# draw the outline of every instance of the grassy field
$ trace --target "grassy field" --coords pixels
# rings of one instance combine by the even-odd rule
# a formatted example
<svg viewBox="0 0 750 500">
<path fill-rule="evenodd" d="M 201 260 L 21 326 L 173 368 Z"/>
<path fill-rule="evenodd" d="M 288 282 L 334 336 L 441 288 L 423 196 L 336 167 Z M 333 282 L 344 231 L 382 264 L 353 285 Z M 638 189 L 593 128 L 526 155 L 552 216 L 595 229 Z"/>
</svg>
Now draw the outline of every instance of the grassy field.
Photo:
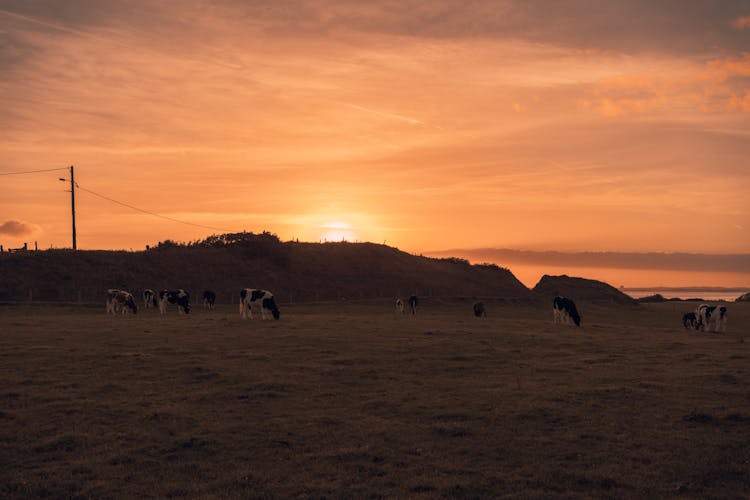
<svg viewBox="0 0 750 500">
<path fill-rule="evenodd" d="M 683 331 L 680 316 L 695 304 L 667 303 L 633 307 L 580 304 L 584 328 L 553 326 L 551 308 L 487 302 L 488 318 L 470 316 L 471 301 L 427 300 L 416 317 L 394 315 L 390 301 L 282 306 L 282 321 L 241 321 L 235 306 L 179 317 L 173 309 L 164 318 L 151 309 L 129 317 L 107 317 L 102 306 L 0 306 L 0 497 L 349 497 L 620 497 L 747 498 L 750 488 L 750 304 L 729 304 L 729 327 L 725 335 Z"/>
</svg>

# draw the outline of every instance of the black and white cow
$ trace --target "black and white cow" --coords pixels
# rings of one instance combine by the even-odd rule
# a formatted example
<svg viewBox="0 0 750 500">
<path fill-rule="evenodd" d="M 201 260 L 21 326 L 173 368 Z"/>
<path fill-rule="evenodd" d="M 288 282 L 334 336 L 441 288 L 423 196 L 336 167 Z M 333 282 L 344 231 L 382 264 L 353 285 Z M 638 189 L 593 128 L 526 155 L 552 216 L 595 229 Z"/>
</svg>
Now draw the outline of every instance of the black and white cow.
<svg viewBox="0 0 750 500">
<path fill-rule="evenodd" d="M 253 318 L 252 311 L 252 304 L 257 302 L 260 306 L 261 318 L 265 320 L 266 316 L 265 311 L 270 311 L 276 321 L 280 318 L 280 312 L 276 303 L 273 295 L 270 291 L 257 289 L 246 288 L 241 290 L 240 295 L 240 314 L 243 319 L 247 318 L 249 313 L 250 320 Z"/>
<path fill-rule="evenodd" d="M 564 297 L 556 296 L 553 301 L 553 323 L 571 324 L 571 320 L 576 326 L 580 326 L 581 318 L 577 310 L 575 303 L 570 299 Z"/>
<path fill-rule="evenodd" d="M 408 300 L 409 305 L 411 312 L 412 315 L 415 315 L 417 310 L 418 300 L 417 296 L 415 295 L 411 295 Z"/>
<path fill-rule="evenodd" d="M 209 310 L 213 310 L 216 298 L 216 293 L 210 290 L 206 290 L 203 294 L 203 300 L 204 308 Z"/>
<path fill-rule="evenodd" d="M 170 290 L 165 289 L 160 292 L 159 308 L 161 314 L 166 314 L 168 304 L 173 304 L 177 306 L 178 314 L 189 314 L 190 308 L 189 300 L 190 296 L 188 292 L 183 289 Z"/>
<path fill-rule="evenodd" d="M 147 289 L 143 292 L 142 296 L 144 303 L 144 308 L 148 309 L 152 307 L 156 308 L 158 305 L 157 295 L 155 291 L 151 289 Z"/>
<path fill-rule="evenodd" d="M 127 291 L 116 289 L 108 289 L 107 291 L 106 310 L 107 314 L 126 314 L 130 313 L 137 314 L 137 307 L 133 295 Z"/>
<path fill-rule="evenodd" d="M 484 303 L 480 301 L 473 304 L 473 312 L 476 317 L 486 317 L 486 309 Z"/>
<path fill-rule="evenodd" d="M 700 325 L 699 319 L 694 312 L 688 312 L 683 315 L 682 320 L 683 325 L 686 330 L 690 329 L 691 330 L 699 330 Z"/>
<path fill-rule="evenodd" d="M 724 306 L 711 306 L 707 304 L 701 304 L 696 309 L 695 315 L 698 317 L 699 327 L 702 331 L 713 331 L 717 332 L 726 330 L 727 314 L 727 308 Z"/>
<path fill-rule="evenodd" d="M 404 314 L 404 303 L 402 299 L 401 298 L 397 298 L 395 304 L 395 310 L 396 314 Z"/>
</svg>

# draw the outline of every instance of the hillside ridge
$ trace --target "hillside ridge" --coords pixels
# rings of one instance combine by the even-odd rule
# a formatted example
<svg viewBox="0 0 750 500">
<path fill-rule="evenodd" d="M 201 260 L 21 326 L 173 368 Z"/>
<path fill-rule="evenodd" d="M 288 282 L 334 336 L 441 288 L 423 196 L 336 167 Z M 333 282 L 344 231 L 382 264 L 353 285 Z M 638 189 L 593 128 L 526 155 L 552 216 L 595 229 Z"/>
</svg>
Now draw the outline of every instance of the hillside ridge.
<svg viewBox="0 0 750 500">
<path fill-rule="evenodd" d="M 406 296 L 413 293 L 424 296 L 494 297 L 512 300 L 533 300 L 535 295 L 507 269 L 491 264 L 472 265 L 464 259 L 427 257 L 412 254 L 382 244 L 341 242 L 327 243 L 282 242 L 273 234 L 265 232 L 261 234 L 239 233 L 212 236 L 204 240 L 183 244 L 167 240 L 143 251 L 83 250 L 47 250 L 0 254 L 0 300 L 62 300 L 99 301 L 107 288 L 122 288 L 139 295 L 143 289 L 184 288 L 198 301 L 204 289 L 215 290 L 219 303 L 232 303 L 241 288 L 250 287 L 272 290 L 281 302 L 355 299 Z"/>
</svg>

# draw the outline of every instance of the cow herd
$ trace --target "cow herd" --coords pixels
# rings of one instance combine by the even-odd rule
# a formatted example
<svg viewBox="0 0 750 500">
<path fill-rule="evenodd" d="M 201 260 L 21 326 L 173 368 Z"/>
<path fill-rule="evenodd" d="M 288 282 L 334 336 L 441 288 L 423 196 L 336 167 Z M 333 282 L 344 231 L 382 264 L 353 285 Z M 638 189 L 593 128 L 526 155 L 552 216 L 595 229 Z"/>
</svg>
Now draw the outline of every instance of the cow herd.
<svg viewBox="0 0 750 500">
<path fill-rule="evenodd" d="M 706 304 L 700 304 L 694 312 L 685 313 L 682 318 L 683 327 L 687 330 L 710 332 L 725 332 L 728 314 L 726 306 L 713 306 Z M 553 299 L 553 323 L 568 324 L 574 324 L 579 327 L 581 323 L 581 318 L 574 302 L 567 298 L 558 296 Z"/>
<path fill-rule="evenodd" d="M 145 289 L 142 294 L 143 305 L 146 309 L 158 307 L 161 315 L 166 314 L 169 306 L 175 306 L 179 314 L 189 314 L 191 309 L 190 302 L 190 293 L 183 289 L 163 289 L 158 293 L 151 289 Z M 266 290 L 261 290 L 246 288 L 240 291 L 240 314 L 243 319 L 249 316 L 252 320 L 252 305 L 257 303 L 260 310 L 262 319 L 266 319 L 266 311 L 270 312 L 274 319 L 280 319 L 280 313 L 272 293 Z M 134 296 L 128 291 L 116 289 L 107 289 L 106 310 L 107 314 L 137 314 L 138 307 Z M 207 289 L 202 295 L 204 308 L 213 311 L 216 299 L 216 293 Z"/>
<path fill-rule="evenodd" d="M 701 304 L 692 312 L 685 313 L 681 319 L 685 330 L 725 332 L 728 314 L 726 306 L 711 306 L 707 304 Z M 239 295 L 239 311 L 242 319 L 253 318 L 253 304 L 260 311 L 261 319 L 266 319 L 268 313 L 276 320 L 280 319 L 280 311 L 273 295 L 269 290 L 243 288 Z M 190 294 L 184 289 L 162 290 L 158 293 L 151 289 L 147 289 L 141 294 L 145 309 L 158 307 L 161 314 L 165 315 L 170 304 L 176 307 L 179 314 L 190 314 Z M 129 292 L 116 289 L 107 289 L 106 314 L 137 314 L 136 298 Z M 566 297 L 556 296 L 553 300 L 553 324 L 559 324 L 581 326 L 581 317 L 574 302 Z M 416 315 L 418 302 L 417 295 L 412 295 L 405 301 L 400 298 L 395 299 L 396 314 L 404 314 L 407 304 L 412 315 Z M 216 295 L 212 290 L 205 290 L 202 297 L 204 308 L 208 310 L 214 310 Z M 472 307 L 474 316 L 482 318 L 486 316 L 486 309 L 483 302 L 475 302 Z"/>
</svg>

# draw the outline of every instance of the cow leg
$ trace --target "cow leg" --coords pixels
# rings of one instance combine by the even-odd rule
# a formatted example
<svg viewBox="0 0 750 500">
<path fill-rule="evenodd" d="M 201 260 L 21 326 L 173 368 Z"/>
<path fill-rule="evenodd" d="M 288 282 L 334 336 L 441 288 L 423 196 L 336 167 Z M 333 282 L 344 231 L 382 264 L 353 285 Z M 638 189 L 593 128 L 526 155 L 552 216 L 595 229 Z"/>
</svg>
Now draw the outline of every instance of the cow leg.
<svg viewBox="0 0 750 500">
<path fill-rule="evenodd" d="M 251 303 L 243 301 L 241 301 L 241 317 L 244 319 L 253 319 Z"/>
</svg>

